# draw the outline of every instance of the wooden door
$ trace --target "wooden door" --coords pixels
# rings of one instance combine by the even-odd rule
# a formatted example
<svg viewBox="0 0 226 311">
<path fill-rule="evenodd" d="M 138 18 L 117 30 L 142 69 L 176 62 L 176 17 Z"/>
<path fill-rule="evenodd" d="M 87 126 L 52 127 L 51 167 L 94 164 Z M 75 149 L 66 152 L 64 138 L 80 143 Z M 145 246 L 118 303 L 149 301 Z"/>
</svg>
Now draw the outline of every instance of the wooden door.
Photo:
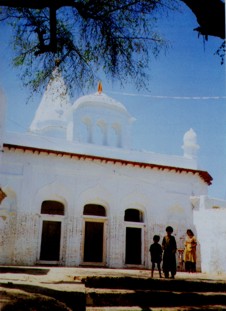
<svg viewBox="0 0 226 311">
<path fill-rule="evenodd" d="M 141 246 L 142 229 L 141 228 L 137 228 L 127 227 L 126 230 L 126 253 L 125 260 L 126 264 L 133 264 L 140 265 L 141 263 L 141 255 L 142 251 Z"/>
<path fill-rule="evenodd" d="M 61 230 L 61 222 L 59 221 L 43 221 L 42 234 L 41 241 L 41 245 L 40 260 L 47 261 L 59 261 L 60 257 L 60 250 Z"/>
<path fill-rule="evenodd" d="M 100 222 L 87 222 L 89 221 L 85 222 L 85 231 L 84 252 L 84 262 L 103 262 L 103 245 L 104 227 L 104 223 Z"/>
</svg>

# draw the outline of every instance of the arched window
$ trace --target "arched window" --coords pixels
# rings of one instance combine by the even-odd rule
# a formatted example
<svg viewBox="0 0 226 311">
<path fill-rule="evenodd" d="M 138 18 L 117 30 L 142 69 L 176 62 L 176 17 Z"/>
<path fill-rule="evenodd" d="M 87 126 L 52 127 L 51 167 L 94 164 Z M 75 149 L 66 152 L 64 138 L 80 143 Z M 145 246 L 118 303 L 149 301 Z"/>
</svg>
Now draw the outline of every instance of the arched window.
<svg viewBox="0 0 226 311">
<path fill-rule="evenodd" d="M 100 205 L 96 204 L 88 204 L 84 206 L 83 216 L 84 215 L 101 216 L 106 216 L 106 212 L 104 207 Z"/>
<path fill-rule="evenodd" d="M 143 222 L 143 213 L 140 211 L 136 209 L 127 209 L 126 211 L 125 209 L 124 221 L 137 222 Z"/>
<path fill-rule="evenodd" d="M 115 123 L 112 124 L 112 129 L 113 127 L 115 134 L 114 132 L 115 136 L 114 134 L 115 138 L 115 143 L 116 147 L 121 148 L 122 146 L 122 129 L 121 124 L 115 122 Z"/>
<path fill-rule="evenodd" d="M 101 130 L 102 136 L 102 144 L 104 145 L 108 145 L 108 127 L 107 122 L 106 122 L 103 120 L 99 120 L 98 119 L 97 124 Z"/>
<path fill-rule="evenodd" d="M 84 142 L 93 143 L 93 126 L 92 119 L 89 117 L 87 116 L 83 118 L 82 121 L 85 124 L 86 128 L 86 132 L 87 138 L 82 140 Z"/>
<path fill-rule="evenodd" d="M 49 200 L 45 200 L 47 201 L 43 201 L 41 208 L 41 214 L 58 215 L 64 215 L 64 206 L 61 202 Z"/>
</svg>

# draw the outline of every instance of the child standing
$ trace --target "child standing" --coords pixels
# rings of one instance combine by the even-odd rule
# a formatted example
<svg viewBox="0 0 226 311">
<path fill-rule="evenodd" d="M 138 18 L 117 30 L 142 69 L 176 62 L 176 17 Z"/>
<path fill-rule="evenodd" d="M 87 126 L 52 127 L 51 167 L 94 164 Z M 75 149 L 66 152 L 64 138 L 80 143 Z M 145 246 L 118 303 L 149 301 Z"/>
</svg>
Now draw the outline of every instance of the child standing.
<svg viewBox="0 0 226 311">
<path fill-rule="evenodd" d="M 159 243 L 160 237 L 158 235 L 154 235 L 153 240 L 153 242 L 155 243 L 151 244 L 149 251 L 150 251 L 152 266 L 151 277 L 153 277 L 155 265 L 155 263 L 157 263 L 157 267 L 159 272 L 160 279 L 162 277 L 161 275 L 161 271 L 160 264 L 162 260 L 162 248 L 160 244 Z"/>
<path fill-rule="evenodd" d="M 162 243 L 162 247 L 164 251 L 163 258 L 163 271 L 167 279 L 169 276 L 169 272 L 171 272 L 171 278 L 175 278 L 174 277 L 176 273 L 176 252 L 177 248 L 176 241 L 174 236 L 172 236 L 173 230 L 174 229 L 170 226 L 169 225 L 166 229 L 166 235 L 163 239 Z"/>
</svg>

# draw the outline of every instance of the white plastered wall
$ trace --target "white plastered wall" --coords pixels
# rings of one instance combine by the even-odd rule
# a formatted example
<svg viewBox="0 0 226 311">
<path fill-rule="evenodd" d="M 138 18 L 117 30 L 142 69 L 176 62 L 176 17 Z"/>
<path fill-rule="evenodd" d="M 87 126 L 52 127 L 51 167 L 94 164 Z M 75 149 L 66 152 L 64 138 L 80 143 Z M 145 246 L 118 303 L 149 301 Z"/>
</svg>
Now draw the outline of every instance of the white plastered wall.
<svg viewBox="0 0 226 311">
<path fill-rule="evenodd" d="M 217 274 L 226 273 L 226 231 L 226 221 L 225 223 L 226 215 L 226 201 L 210 198 L 206 196 L 202 196 L 198 197 L 193 197 L 192 200 L 194 207 L 194 223 L 196 227 L 198 239 L 200 243 L 201 253 L 201 266 L 202 272 L 207 273 L 212 273 Z"/>
<path fill-rule="evenodd" d="M 68 266 L 76 266 L 82 263 L 83 231 L 84 218 L 83 213 L 84 204 L 99 204 L 104 206 L 107 212 L 106 225 L 106 238 L 105 257 L 106 265 L 110 267 L 124 267 L 125 259 L 125 229 L 124 214 L 126 209 L 133 208 L 140 210 L 144 216 L 144 222 L 137 225 L 143 228 L 143 241 L 142 260 L 145 267 L 150 267 L 150 259 L 148 251 L 154 234 L 159 234 L 162 240 L 167 225 L 172 225 L 179 247 L 187 228 L 193 225 L 192 207 L 189 195 L 201 193 L 206 194 L 207 186 L 196 174 L 178 173 L 174 171 L 161 171 L 156 169 L 144 168 L 137 166 L 93 160 L 76 159 L 69 156 L 59 156 L 43 153 L 7 151 L 4 155 L 6 163 L 6 175 L 8 169 L 8 181 L 17 198 L 17 213 L 16 242 L 14 254 L 14 264 L 33 264 L 37 263 L 40 246 L 41 218 L 40 211 L 41 205 L 44 200 L 55 200 L 63 203 L 65 207 L 65 215 L 62 220 L 64 224 L 60 264 Z M 14 178 L 9 174 L 11 167 L 18 168 L 19 177 Z"/>
</svg>

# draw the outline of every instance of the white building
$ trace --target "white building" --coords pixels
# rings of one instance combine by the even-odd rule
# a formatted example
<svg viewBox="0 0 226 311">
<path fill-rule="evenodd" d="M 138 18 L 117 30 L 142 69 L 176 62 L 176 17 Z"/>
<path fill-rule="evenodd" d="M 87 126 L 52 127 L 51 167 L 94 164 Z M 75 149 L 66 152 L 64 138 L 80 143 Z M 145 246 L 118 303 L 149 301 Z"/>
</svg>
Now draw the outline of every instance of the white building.
<svg viewBox="0 0 226 311">
<path fill-rule="evenodd" d="M 183 156 L 171 156 L 147 152 L 136 151 L 131 148 L 131 127 L 135 119 L 129 113 L 123 105 L 101 92 L 81 97 L 71 106 L 64 83 L 57 69 L 46 90 L 29 129 L 26 133 L 11 133 L 4 131 L 4 127 L 0 127 L 0 145 L 3 152 L 1 153 L 0 182 L 2 197 L 0 205 L 0 264 L 30 265 L 41 264 L 57 264 L 66 266 L 93 265 L 121 268 L 134 266 L 150 268 L 149 248 L 154 234 L 159 234 L 162 240 L 167 225 L 173 226 L 178 247 L 182 249 L 186 230 L 190 228 L 197 232 L 193 222 L 193 204 L 189 197 L 206 196 L 212 179 L 207 172 L 198 169 L 196 156 L 198 148 L 196 134 L 192 129 L 185 133 L 183 145 L 184 152 Z M 4 99 L 1 98 L 1 107 L 4 107 Z"/>
</svg>

